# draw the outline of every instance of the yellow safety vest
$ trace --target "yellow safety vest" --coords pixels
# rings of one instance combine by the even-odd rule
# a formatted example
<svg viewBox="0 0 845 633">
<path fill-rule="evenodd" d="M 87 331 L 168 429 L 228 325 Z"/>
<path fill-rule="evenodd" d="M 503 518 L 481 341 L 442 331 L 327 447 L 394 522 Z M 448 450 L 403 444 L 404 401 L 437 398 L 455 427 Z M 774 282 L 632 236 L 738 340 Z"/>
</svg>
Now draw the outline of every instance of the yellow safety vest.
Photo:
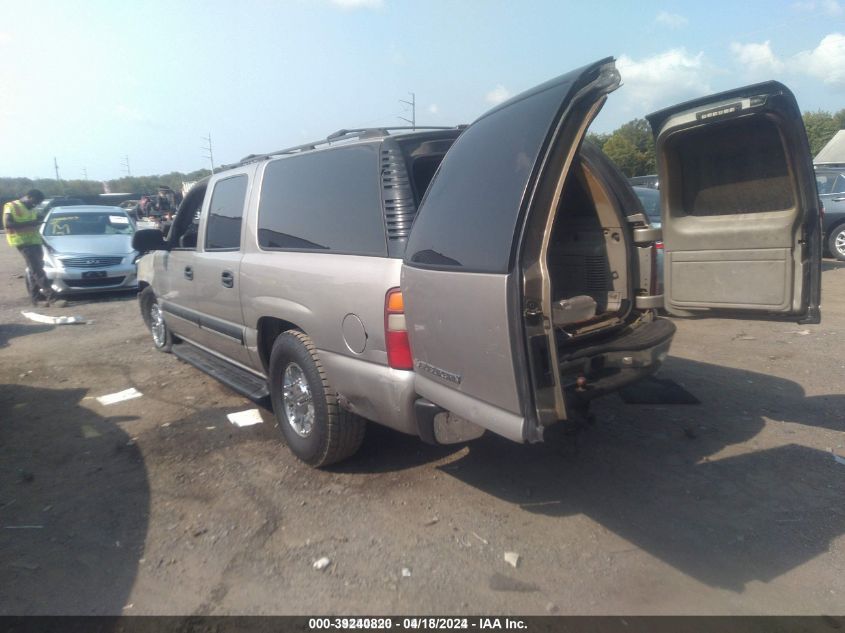
<svg viewBox="0 0 845 633">
<path fill-rule="evenodd" d="M 34 221 L 38 219 L 37 212 L 33 209 L 28 209 L 24 203 L 18 200 L 4 204 L 3 212 L 3 223 L 6 233 L 7 241 L 11 246 L 15 247 L 27 245 L 38 245 L 42 244 L 42 239 L 40 234 L 38 225 L 15 229 L 15 223 L 20 223 Z"/>
</svg>

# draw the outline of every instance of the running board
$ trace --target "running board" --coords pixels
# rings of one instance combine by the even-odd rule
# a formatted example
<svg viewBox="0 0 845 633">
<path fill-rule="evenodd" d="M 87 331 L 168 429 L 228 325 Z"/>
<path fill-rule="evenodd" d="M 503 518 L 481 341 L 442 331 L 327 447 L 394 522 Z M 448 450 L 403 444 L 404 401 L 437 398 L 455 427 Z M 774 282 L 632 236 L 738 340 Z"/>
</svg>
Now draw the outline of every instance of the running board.
<svg viewBox="0 0 845 633">
<path fill-rule="evenodd" d="M 271 407 L 270 395 L 267 382 L 251 373 L 188 343 L 173 344 L 172 351 L 175 356 L 201 370 L 257 404 L 267 408 Z"/>
</svg>

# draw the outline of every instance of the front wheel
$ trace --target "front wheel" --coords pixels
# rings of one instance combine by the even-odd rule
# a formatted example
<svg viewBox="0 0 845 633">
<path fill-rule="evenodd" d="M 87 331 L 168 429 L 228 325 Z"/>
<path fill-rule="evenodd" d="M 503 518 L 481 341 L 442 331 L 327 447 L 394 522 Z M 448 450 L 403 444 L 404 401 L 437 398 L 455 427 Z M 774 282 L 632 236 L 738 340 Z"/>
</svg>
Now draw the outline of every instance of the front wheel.
<svg viewBox="0 0 845 633">
<path fill-rule="evenodd" d="M 152 335 L 154 347 L 158 350 L 164 352 L 170 352 L 173 344 L 173 337 L 164 319 L 163 312 L 151 287 L 147 287 L 140 294 L 139 299 L 143 318 Z"/>
<path fill-rule="evenodd" d="M 845 261 L 845 223 L 833 229 L 828 239 L 828 247 L 831 254 L 837 259 L 841 261 Z"/>
<path fill-rule="evenodd" d="M 311 339 L 302 332 L 291 330 L 280 335 L 274 343 L 269 363 L 269 380 L 273 409 L 280 429 L 292 453 L 301 460 L 314 467 L 326 466 L 346 459 L 358 450 L 363 440 L 366 426 L 365 420 L 341 408 L 338 403 L 337 396 L 329 384 Z"/>
</svg>

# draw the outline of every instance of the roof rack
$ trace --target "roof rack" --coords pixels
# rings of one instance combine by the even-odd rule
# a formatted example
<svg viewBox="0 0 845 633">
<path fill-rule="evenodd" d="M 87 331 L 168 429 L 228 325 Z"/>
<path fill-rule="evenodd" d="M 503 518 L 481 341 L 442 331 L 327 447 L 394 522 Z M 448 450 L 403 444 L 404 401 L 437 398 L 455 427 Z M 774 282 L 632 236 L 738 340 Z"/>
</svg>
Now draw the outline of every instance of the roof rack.
<svg viewBox="0 0 845 633">
<path fill-rule="evenodd" d="M 263 154 L 251 154 L 241 159 L 238 163 L 222 166 L 221 170 L 241 166 L 253 162 L 264 160 L 274 156 L 297 153 L 316 149 L 321 146 L 330 145 L 337 142 L 358 139 L 379 138 L 390 135 L 392 131 L 445 130 L 464 129 L 465 125 L 456 126 L 392 126 L 368 128 L 340 129 L 323 139 Z"/>
</svg>

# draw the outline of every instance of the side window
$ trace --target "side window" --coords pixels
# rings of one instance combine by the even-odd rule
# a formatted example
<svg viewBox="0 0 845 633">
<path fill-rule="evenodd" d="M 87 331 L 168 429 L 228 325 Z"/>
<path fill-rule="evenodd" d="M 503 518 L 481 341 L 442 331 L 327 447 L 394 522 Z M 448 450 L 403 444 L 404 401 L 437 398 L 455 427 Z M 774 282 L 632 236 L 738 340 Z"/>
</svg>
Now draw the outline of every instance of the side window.
<svg viewBox="0 0 845 633">
<path fill-rule="evenodd" d="M 840 174 L 836 179 L 833 188 L 832 193 L 838 194 L 845 193 L 845 175 Z"/>
<path fill-rule="evenodd" d="M 383 256 L 387 254 L 385 230 L 378 176 L 378 155 L 375 146 L 363 145 L 340 148 L 275 160 L 267 165 L 264 173 L 258 217 L 258 243 L 264 249 L 312 250 L 353 254 Z"/>
<path fill-rule="evenodd" d="M 241 226 L 248 180 L 247 175 L 239 175 L 216 182 L 212 195 L 207 222 L 205 250 L 226 250 L 239 249 L 241 241 Z"/>
<path fill-rule="evenodd" d="M 832 188 L 833 180 L 831 176 L 823 174 L 816 173 L 816 179 L 818 192 L 820 195 L 824 195 L 830 193 Z"/>
</svg>

